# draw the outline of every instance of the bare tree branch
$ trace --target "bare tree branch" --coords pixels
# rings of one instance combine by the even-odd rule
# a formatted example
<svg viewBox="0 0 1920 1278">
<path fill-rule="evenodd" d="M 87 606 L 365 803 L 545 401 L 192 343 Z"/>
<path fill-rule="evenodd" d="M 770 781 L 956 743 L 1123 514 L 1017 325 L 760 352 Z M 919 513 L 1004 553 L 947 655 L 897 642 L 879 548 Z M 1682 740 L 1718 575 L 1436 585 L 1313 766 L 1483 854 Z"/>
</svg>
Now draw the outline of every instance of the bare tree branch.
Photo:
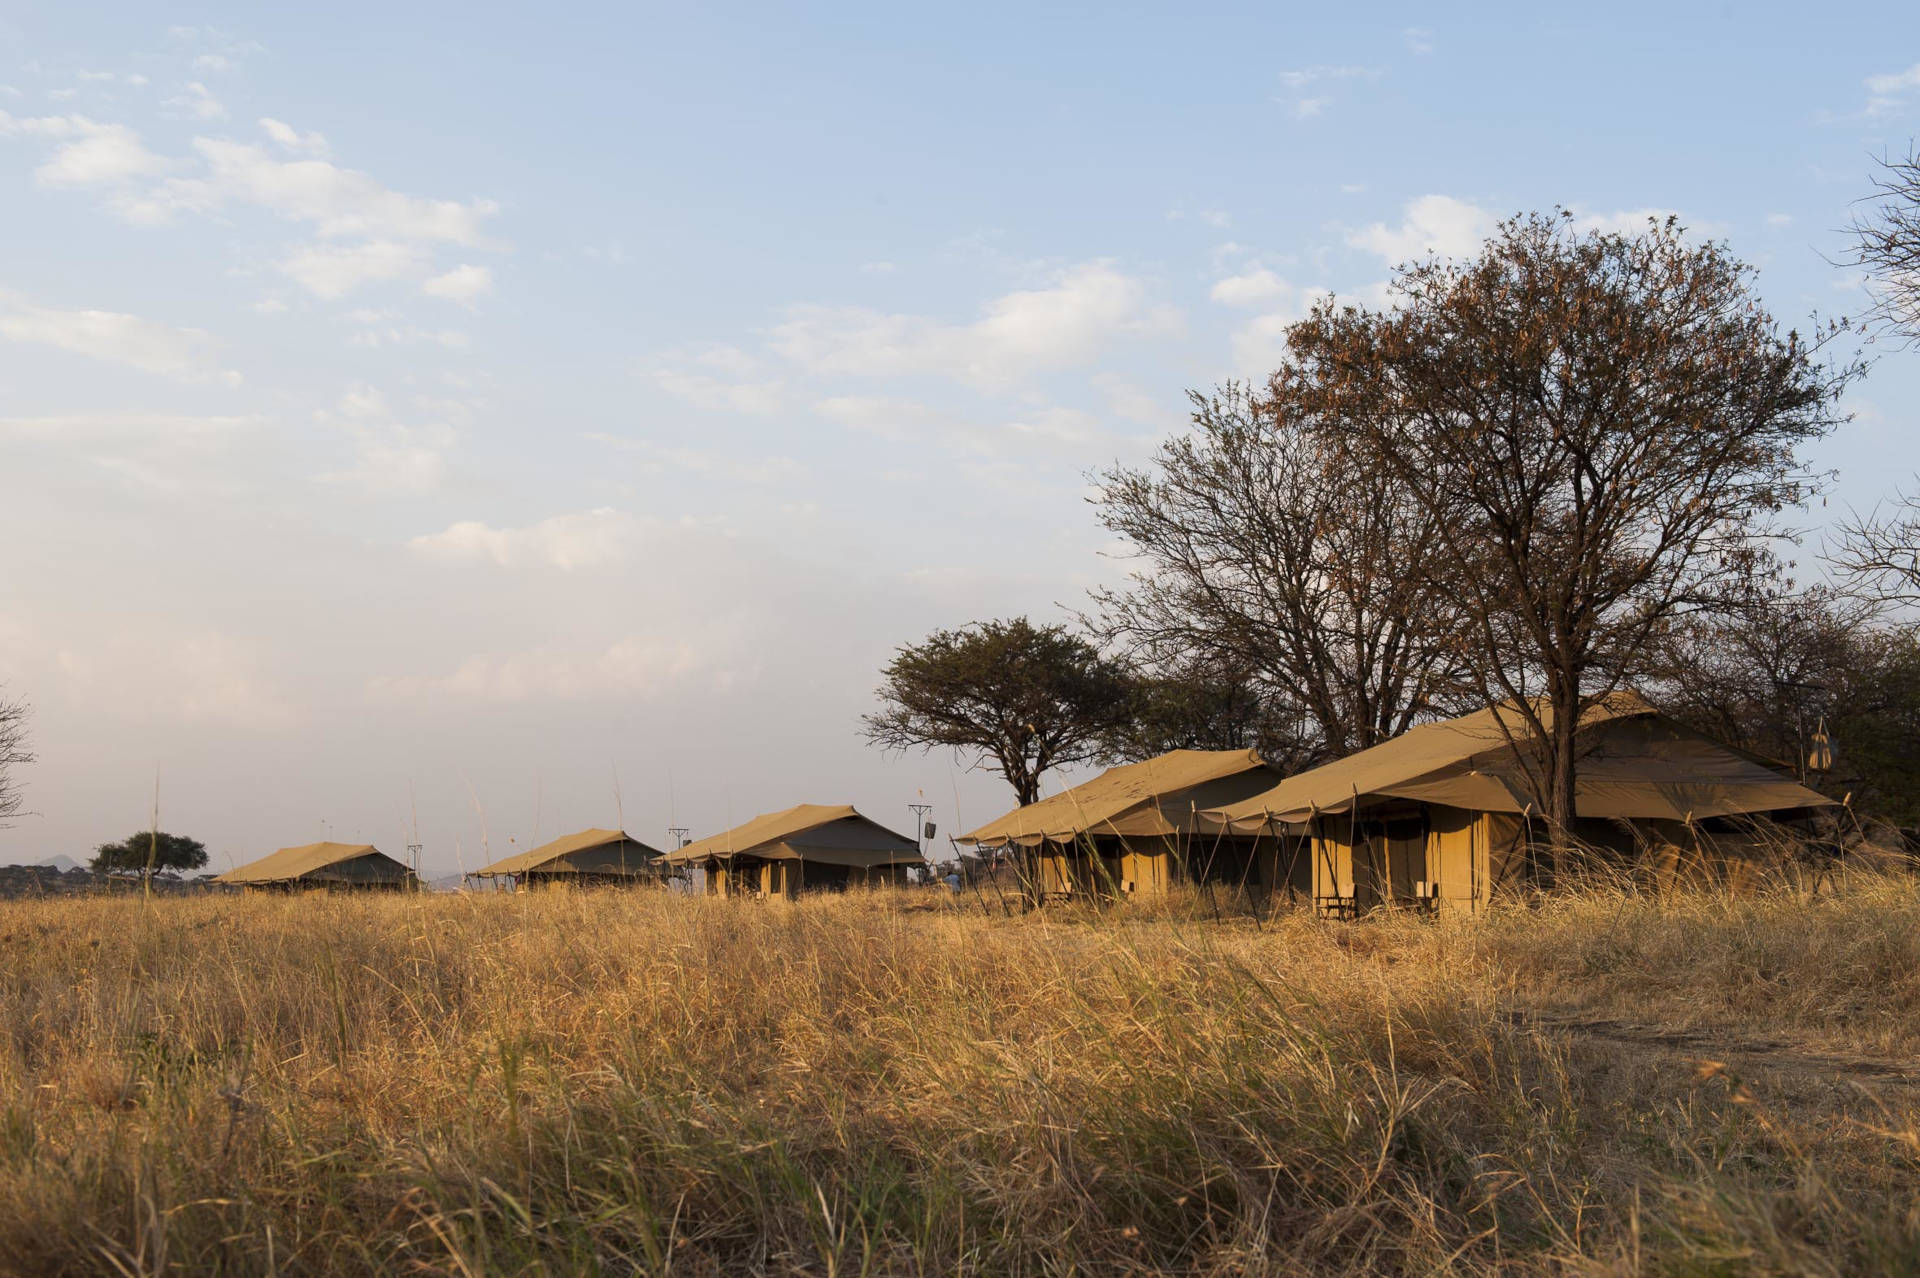
<svg viewBox="0 0 1920 1278">
<path fill-rule="evenodd" d="M 1558 837 L 1568 834 L 1575 812 L 1576 734 L 1589 706 L 1646 673 L 1653 639 L 1678 617 L 1726 607 L 1773 567 L 1774 516 L 1816 492 L 1823 478 L 1803 467 L 1797 449 L 1842 422 L 1836 397 L 1860 368 L 1817 363 L 1819 344 L 1779 332 L 1750 289 L 1751 271 L 1713 244 L 1692 247 L 1671 218 L 1637 235 L 1577 233 L 1565 214 L 1524 216 L 1504 223 L 1479 257 L 1463 263 L 1431 260 L 1402 268 L 1394 282 L 1401 306 L 1383 315 L 1324 304 L 1290 333 L 1290 349 L 1326 420 L 1338 424 L 1355 469 L 1386 468 L 1432 518 L 1440 549 L 1429 561 L 1435 585 L 1454 592 L 1465 612 L 1463 663 L 1476 673 L 1489 700 L 1508 702 L 1521 735 L 1541 744 L 1538 797 Z"/>
<path fill-rule="evenodd" d="M 1920 495 L 1896 494 L 1892 501 L 1864 518 L 1853 518 L 1840 525 L 1840 547 L 1827 559 L 1857 597 L 1892 605 L 1920 605 Z"/>
<path fill-rule="evenodd" d="M 23 791 L 14 771 L 16 767 L 34 762 L 34 756 L 28 749 L 27 723 L 30 716 L 30 707 L 22 701 L 11 701 L 0 698 L 0 828 L 7 828 L 19 813 L 24 801 Z"/>
<path fill-rule="evenodd" d="M 1451 647 L 1441 639 L 1453 613 L 1448 597 L 1431 590 L 1417 566 L 1437 542 L 1433 522 L 1385 470 L 1356 471 L 1341 462 L 1326 423 L 1302 406 L 1304 388 L 1284 369 L 1259 397 L 1232 383 L 1210 397 L 1193 394 L 1193 431 L 1168 442 L 1146 469 L 1116 468 L 1096 476 L 1098 517 L 1142 563 L 1124 589 L 1095 591 L 1089 630 L 1151 672 L 1199 669 L 1243 683 L 1262 705 L 1263 751 L 1283 766 L 1299 766 L 1376 744 L 1404 730 L 1452 687 Z"/>
<path fill-rule="evenodd" d="M 1903 343 L 1920 342 L 1920 152 L 1910 148 L 1905 159 L 1880 158 L 1879 171 L 1873 178 L 1875 193 L 1862 202 L 1872 204 L 1870 210 L 1856 216 L 1850 227 L 1856 241 L 1848 264 L 1864 269 L 1873 303 L 1863 320 Z"/>
</svg>

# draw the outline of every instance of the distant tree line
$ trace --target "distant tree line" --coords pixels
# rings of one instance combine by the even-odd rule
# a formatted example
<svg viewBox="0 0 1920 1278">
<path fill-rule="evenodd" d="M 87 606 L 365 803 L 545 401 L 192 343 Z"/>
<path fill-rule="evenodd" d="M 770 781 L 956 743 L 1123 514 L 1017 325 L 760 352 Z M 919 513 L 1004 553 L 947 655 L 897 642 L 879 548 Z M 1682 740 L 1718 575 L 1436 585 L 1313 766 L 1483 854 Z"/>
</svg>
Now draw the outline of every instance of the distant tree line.
<svg viewBox="0 0 1920 1278">
<path fill-rule="evenodd" d="M 1285 359 L 1264 386 L 1229 385 L 1192 399 L 1191 430 L 1165 443 L 1149 464 L 1097 472 L 1096 515 L 1138 564 L 1124 585 L 1094 592 L 1076 627 L 987 622 L 902 648 L 886 672 L 868 735 L 887 748 L 948 746 L 981 754 L 1030 802 L 1046 769 L 1061 763 L 1136 759 L 1177 747 L 1253 747 L 1290 770 L 1380 743 L 1419 721 L 1497 702 L 1509 706 L 1541 812 L 1555 832 L 1569 825 L 1579 764 L 1573 730 L 1588 707 L 1620 688 L 1641 688 L 1678 716 L 1761 756 L 1797 763 L 1820 722 L 1839 744 L 1826 786 L 1899 821 L 1920 820 L 1920 638 L 1891 611 L 1920 601 L 1920 505 L 1910 499 L 1846 525 L 1831 558 L 1837 584 L 1797 589 L 1782 551 L 1796 536 L 1789 516 L 1824 488 L 1803 451 L 1845 421 L 1838 399 L 1865 366 L 1834 354 L 1841 325 L 1783 332 L 1753 292 L 1753 272 L 1716 243 L 1692 243 L 1672 219 L 1631 234 L 1580 230 L 1558 211 L 1506 221 L 1474 259 L 1413 262 L 1397 269 L 1385 310 L 1324 301 L 1288 332 Z M 1909 258 L 1893 274 L 1920 260 L 1920 171 L 1901 168 Z M 1910 273 L 1882 322 L 1920 336 Z"/>
</svg>

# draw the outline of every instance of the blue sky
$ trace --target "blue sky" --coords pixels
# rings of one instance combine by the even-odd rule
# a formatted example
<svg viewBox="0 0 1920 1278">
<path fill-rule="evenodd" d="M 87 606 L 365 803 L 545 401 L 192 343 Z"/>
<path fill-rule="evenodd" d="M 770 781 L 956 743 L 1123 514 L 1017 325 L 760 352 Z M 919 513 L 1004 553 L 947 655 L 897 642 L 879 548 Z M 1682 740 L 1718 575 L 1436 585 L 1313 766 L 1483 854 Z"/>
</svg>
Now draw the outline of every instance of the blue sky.
<svg viewBox="0 0 1920 1278">
<path fill-rule="evenodd" d="M 1908 6 L 1859 6 L 1841 34 L 1789 7 L 1377 7 L 1368 15 L 1264 8 L 573 8 L 343 4 L 272 13 L 256 6 L 7 6 L 0 24 L 0 468 L 9 480 L 0 511 L 0 681 L 37 707 L 28 817 L 0 836 L 0 860 L 80 854 L 145 822 L 157 770 L 164 825 L 205 839 L 220 863 L 324 836 L 397 844 L 414 800 L 432 873 L 619 815 L 643 838 L 676 821 L 702 833 L 794 801 L 849 802 L 892 822 L 923 791 L 945 829 L 998 814 L 1008 791 L 939 757 L 884 758 L 859 742 L 857 722 L 890 649 L 937 626 L 1024 612 L 1052 618 L 1118 571 L 1086 503 L 1090 468 L 1140 458 L 1184 424 L 1183 390 L 1266 370 L 1284 325 L 1324 290 L 1374 301 L 1397 259 L 1470 249 L 1500 215 L 1562 203 L 1591 225 L 1626 227 L 1669 210 L 1759 268 L 1758 290 L 1784 322 L 1861 308 L 1840 232 L 1878 154 L 1920 133 L 1920 17 Z M 1810 527 L 1912 480 L 1920 354 L 1881 351 L 1848 428 L 1818 455 L 1840 478 Z"/>
</svg>

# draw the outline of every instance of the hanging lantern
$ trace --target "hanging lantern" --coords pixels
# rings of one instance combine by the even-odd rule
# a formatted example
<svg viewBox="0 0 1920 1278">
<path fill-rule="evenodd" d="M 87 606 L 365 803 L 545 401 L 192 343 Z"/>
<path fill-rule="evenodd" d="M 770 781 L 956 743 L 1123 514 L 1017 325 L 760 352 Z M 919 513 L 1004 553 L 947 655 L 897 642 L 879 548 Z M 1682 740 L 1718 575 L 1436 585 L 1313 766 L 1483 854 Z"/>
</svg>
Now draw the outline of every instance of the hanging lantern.
<svg viewBox="0 0 1920 1278">
<path fill-rule="evenodd" d="M 1825 773 L 1832 769 L 1833 752 L 1830 738 L 1823 715 L 1810 739 L 1806 762 L 1807 770 L 1812 773 Z"/>
</svg>

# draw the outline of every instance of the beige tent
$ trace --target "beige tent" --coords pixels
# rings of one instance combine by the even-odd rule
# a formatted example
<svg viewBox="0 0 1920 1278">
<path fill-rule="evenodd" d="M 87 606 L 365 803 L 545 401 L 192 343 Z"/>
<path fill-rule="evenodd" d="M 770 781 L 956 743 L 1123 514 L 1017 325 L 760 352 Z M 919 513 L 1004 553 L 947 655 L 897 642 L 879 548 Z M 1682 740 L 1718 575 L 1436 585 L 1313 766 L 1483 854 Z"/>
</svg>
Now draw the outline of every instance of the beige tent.
<svg viewBox="0 0 1920 1278">
<path fill-rule="evenodd" d="M 926 864 L 915 842 L 862 816 L 850 805 L 805 805 L 761 815 L 744 824 L 667 853 L 663 859 L 668 865 L 706 870 L 706 892 L 716 895 L 779 895 L 792 898 L 803 891 L 830 890 L 884 883 L 905 883 L 908 868 Z"/>
<path fill-rule="evenodd" d="M 1219 751 L 1177 750 L 1150 759 L 1110 768 L 1086 782 L 1013 811 L 956 840 L 983 850 L 1016 849 L 1031 889 L 1042 898 L 1094 892 L 1156 892 L 1185 877 L 1271 886 L 1250 859 L 1255 839 L 1214 826 L 1203 831 L 1196 814 L 1269 790 L 1283 776 L 1251 750 Z"/>
<path fill-rule="evenodd" d="M 652 882 L 660 879 L 662 853 L 621 831 L 595 828 L 568 835 L 533 849 L 498 860 L 474 873 L 475 877 L 508 878 L 518 885 L 569 883 L 577 885 Z"/>
<path fill-rule="evenodd" d="M 371 846 L 324 842 L 285 848 L 218 876 L 214 881 L 261 889 L 321 888 L 351 890 L 397 890 L 417 887 L 417 879 L 407 866 Z"/>
<path fill-rule="evenodd" d="M 1308 865 L 1314 900 L 1326 911 L 1347 914 L 1394 902 L 1470 911 L 1524 874 L 1542 824 L 1528 760 L 1537 753 L 1519 712 L 1507 705 L 1412 729 L 1389 742 L 1289 778 L 1268 791 L 1202 814 L 1203 822 L 1223 830 L 1269 836 L 1289 863 Z M 1621 854 L 1649 853 L 1662 873 L 1727 866 L 1751 852 L 1757 818 L 1796 818 L 1833 802 L 1793 780 L 1784 766 L 1724 744 L 1666 717 L 1636 694 L 1622 692 L 1591 707 L 1577 737 L 1576 835 L 1590 845 Z"/>
</svg>

